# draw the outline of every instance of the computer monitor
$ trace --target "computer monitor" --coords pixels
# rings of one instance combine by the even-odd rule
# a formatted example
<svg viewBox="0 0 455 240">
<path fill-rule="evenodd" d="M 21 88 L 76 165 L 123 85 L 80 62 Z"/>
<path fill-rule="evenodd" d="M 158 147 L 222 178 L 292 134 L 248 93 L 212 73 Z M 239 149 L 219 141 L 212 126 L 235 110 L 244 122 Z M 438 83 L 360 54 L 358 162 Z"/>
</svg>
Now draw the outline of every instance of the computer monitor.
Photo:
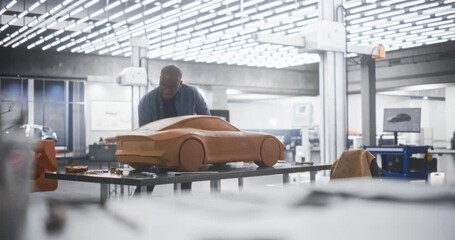
<svg viewBox="0 0 455 240">
<path fill-rule="evenodd" d="M 215 109 L 211 109 L 210 112 L 212 116 L 217 116 L 222 118 L 228 122 L 230 122 L 229 110 L 223 110 Z"/>
<path fill-rule="evenodd" d="M 397 144 L 397 132 L 410 132 L 419 133 L 421 126 L 421 108 L 385 108 L 384 111 L 383 132 L 393 132 L 395 136 L 395 144 Z"/>
</svg>

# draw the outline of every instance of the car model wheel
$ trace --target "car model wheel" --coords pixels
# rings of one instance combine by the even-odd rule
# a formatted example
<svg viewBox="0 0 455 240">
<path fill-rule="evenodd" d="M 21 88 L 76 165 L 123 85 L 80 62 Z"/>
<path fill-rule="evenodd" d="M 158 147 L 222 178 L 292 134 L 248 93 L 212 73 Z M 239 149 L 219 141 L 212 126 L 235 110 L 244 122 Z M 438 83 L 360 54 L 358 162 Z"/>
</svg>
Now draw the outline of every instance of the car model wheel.
<svg viewBox="0 0 455 240">
<path fill-rule="evenodd" d="M 273 138 L 266 138 L 262 143 L 260 150 L 260 154 L 261 160 L 259 161 L 255 161 L 256 164 L 261 167 L 270 167 L 276 164 L 280 156 L 280 144 Z"/>
<path fill-rule="evenodd" d="M 179 154 L 179 168 L 185 171 L 194 171 L 198 170 L 203 163 L 205 159 L 205 150 L 203 144 L 198 140 L 193 138 L 191 139 L 185 140 L 181 146 Z"/>
</svg>

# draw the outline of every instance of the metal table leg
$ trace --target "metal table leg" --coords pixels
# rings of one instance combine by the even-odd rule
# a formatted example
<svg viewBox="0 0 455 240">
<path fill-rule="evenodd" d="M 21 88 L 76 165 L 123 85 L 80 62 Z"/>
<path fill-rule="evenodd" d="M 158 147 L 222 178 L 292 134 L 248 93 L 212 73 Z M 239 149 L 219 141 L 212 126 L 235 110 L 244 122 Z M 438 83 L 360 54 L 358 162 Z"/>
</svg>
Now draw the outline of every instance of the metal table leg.
<svg viewBox="0 0 455 240">
<path fill-rule="evenodd" d="M 289 184 L 289 179 L 290 181 L 289 177 L 289 173 L 284 173 L 283 176 L 283 184 Z"/>
<path fill-rule="evenodd" d="M 310 171 L 310 182 L 311 184 L 315 184 L 316 176 L 316 171 Z"/>
<path fill-rule="evenodd" d="M 174 183 L 174 195 L 181 194 L 182 190 L 181 185 L 181 183 Z"/>
<path fill-rule="evenodd" d="M 221 180 L 210 180 L 210 191 L 213 193 L 220 193 L 221 189 Z"/>
<path fill-rule="evenodd" d="M 109 188 L 108 190 L 109 185 L 104 183 L 101 183 L 100 186 L 100 202 L 102 202 L 102 203 L 106 201 L 109 197 Z"/>
<path fill-rule="evenodd" d="M 242 191 L 243 189 L 243 178 L 241 177 L 239 178 L 238 179 L 238 187 L 239 191 Z"/>
<path fill-rule="evenodd" d="M 139 195 L 143 196 L 147 194 L 147 187 L 145 186 L 137 186 L 136 189 L 136 194 Z"/>
</svg>

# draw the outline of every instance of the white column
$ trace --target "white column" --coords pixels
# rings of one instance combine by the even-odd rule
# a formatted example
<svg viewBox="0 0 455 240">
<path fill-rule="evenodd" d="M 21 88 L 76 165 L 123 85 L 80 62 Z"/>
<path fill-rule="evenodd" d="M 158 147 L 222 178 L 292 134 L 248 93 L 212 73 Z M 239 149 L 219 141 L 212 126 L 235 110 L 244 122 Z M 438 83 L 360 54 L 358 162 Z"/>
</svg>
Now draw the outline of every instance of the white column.
<svg viewBox="0 0 455 240">
<path fill-rule="evenodd" d="M 322 114 L 321 138 L 320 142 L 321 160 L 322 163 L 331 163 L 337 159 L 346 148 L 347 127 L 346 126 L 347 121 L 346 102 L 346 85 L 345 68 L 344 53 L 332 52 L 327 51 L 320 54 L 319 72 L 320 88 L 320 95 L 323 109 Z M 326 20 L 335 21 L 335 14 L 337 7 L 342 4 L 342 0 L 319 0 L 319 7 L 320 13 L 319 20 Z"/>
<path fill-rule="evenodd" d="M 134 67 L 140 67 L 148 69 L 147 63 L 148 49 L 148 39 L 136 38 L 131 38 L 130 43 L 132 48 L 131 61 L 131 65 Z M 148 86 L 131 86 L 131 90 L 132 94 L 131 96 L 132 112 L 132 129 L 135 129 L 139 127 L 138 118 L 138 105 L 140 100 L 147 92 Z M 148 75 L 147 78 L 148 80 Z"/>
<path fill-rule="evenodd" d="M 28 85 L 27 92 L 28 97 L 27 101 L 28 107 L 28 119 L 27 123 L 30 124 L 34 124 L 34 79 L 28 79 Z"/>
<path fill-rule="evenodd" d="M 455 108 L 452 106 L 455 106 L 455 87 L 449 87 L 445 89 L 445 101 L 446 121 L 446 139 L 448 143 L 446 148 L 450 148 L 450 141 L 453 136 L 453 132 L 455 131 Z"/>
<path fill-rule="evenodd" d="M 201 91 L 200 92 L 207 104 L 209 109 L 215 109 L 224 110 L 228 109 L 227 106 L 227 94 L 226 90 L 228 90 L 224 87 L 210 86 L 201 86 L 197 88 Z"/>
<path fill-rule="evenodd" d="M 211 109 L 219 109 L 224 110 L 228 108 L 227 105 L 227 94 L 226 90 L 228 90 L 224 87 L 219 87 L 213 86 L 210 88 L 211 92 Z"/>
</svg>

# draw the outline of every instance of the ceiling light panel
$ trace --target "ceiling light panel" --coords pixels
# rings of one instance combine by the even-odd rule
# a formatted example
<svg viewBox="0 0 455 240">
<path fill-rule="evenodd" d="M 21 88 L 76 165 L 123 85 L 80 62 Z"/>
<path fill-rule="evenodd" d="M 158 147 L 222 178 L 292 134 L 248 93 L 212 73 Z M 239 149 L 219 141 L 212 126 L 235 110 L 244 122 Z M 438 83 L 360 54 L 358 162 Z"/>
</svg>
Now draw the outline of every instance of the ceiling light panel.
<svg viewBox="0 0 455 240">
<path fill-rule="evenodd" d="M 373 43 L 383 43 L 388 51 L 402 48 L 406 48 L 432 44 L 447 41 L 453 31 L 449 31 L 455 23 L 455 18 L 449 16 L 455 13 L 455 4 L 449 1 L 417 0 L 410 1 L 406 0 L 363 1 L 361 0 L 348 0 L 344 5 L 346 10 L 344 17 L 346 24 L 348 43 L 354 44 Z"/>
<path fill-rule="evenodd" d="M 3 47 L 26 48 L 37 48 L 47 51 L 67 51 L 81 53 L 122 56 L 131 56 L 129 40 L 132 36 L 149 38 L 149 57 L 185 61 L 207 62 L 264 67 L 286 67 L 318 61 L 317 55 L 299 53 L 297 48 L 259 43 L 251 38 L 257 33 L 266 33 L 279 35 L 298 36 L 301 28 L 310 23 L 318 21 L 318 0 L 241 0 L 150 0 L 140 1 L 114 0 L 110 1 L 96 0 L 73 0 L 57 1 L 35 0 L 13 0 L 0 8 L 0 16 L 5 19 L 0 26 L 0 43 Z M 400 0 L 369 1 L 364 0 L 346 0 L 344 6 L 348 42 L 362 44 L 375 44 L 383 42 L 390 50 L 454 40 L 452 34 L 455 22 L 455 3 L 449 0 L 441 1 L 419 0 L 410 1 Z"/>
</svg>

